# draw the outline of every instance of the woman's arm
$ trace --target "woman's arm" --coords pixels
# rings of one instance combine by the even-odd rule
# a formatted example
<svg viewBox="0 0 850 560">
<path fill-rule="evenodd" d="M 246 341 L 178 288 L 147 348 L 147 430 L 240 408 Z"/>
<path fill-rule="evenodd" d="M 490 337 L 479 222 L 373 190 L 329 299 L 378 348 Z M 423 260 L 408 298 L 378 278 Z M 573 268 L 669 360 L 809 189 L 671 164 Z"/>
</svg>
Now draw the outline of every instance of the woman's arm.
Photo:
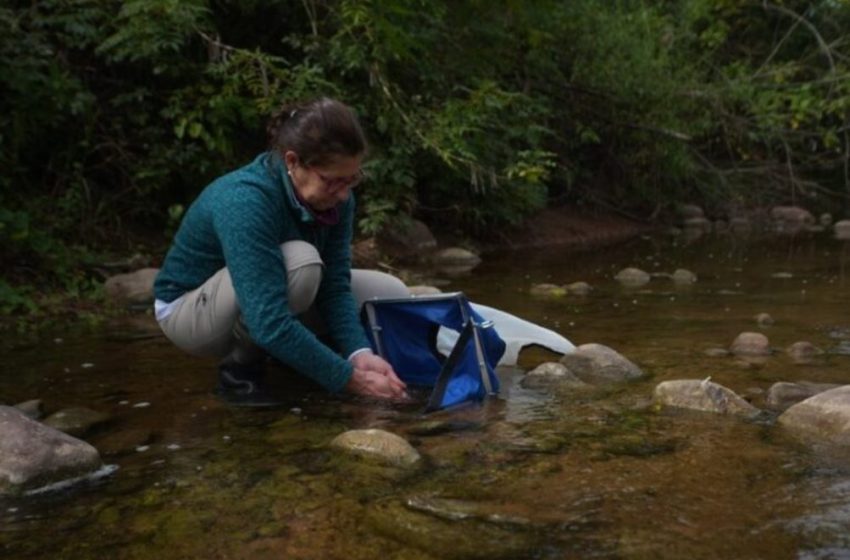
<svg viewBox="0 0 850 560">
<path fill-rule="evenodd" d="M 359 311 L 351 290 L 351 245 L 355 202 L 353 194 L 341 209 L 341 217 L 339 223 L 331 227 L 322 255 L 325 266 L 325 270 L 316 300 L 316 305 L 326 324 L 333 340 L 338 346 L 341 353 L 345 357 L 362 348 L 369 348 L 369 344 L 359 318 Z"/>
<path fill-rule="evenodd" d="M 220 242 L 243 318 L 252 340 L 282 362 L 334 392 L 343 390 L 349 383 L 354 367 L 319 341 L 316 336 L 291 314 L 288 306 L 285 265 L 278 241 L 278 226 L 274 213 L 274 207 L 259 189 L 237 184 L 227 190 L 227 195 L 219 200 L 214 211 L 213 226 Z"/>
</svg>

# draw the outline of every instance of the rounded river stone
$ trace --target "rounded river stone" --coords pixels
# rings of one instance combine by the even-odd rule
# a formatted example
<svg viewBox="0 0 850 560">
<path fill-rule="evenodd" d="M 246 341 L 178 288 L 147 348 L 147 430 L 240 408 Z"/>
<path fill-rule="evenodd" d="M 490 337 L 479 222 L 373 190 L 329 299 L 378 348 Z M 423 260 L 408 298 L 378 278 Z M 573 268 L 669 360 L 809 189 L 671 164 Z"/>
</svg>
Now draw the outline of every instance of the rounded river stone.
<svg viewBox="0 0 850 560">
<path fill-rule="evenodd" d="M 332 440 L 331 446 L 371 459 L 398 466 L 412 466 L 421 460 L 420 454 L 403 438 L 395 434 L 380 429 L 364 429 L 362 430 L 350 430 L 339 435 Z"/>
<path fill-rule="evenodd" d="M 667 406 L 723 414 L 737 415 L 750 417 L 758 414 L 759 410 L 729 389 L 720 385 L 707 380 L 688 379 L 661 382 L 656 388 L 654 394 L 655 402 Z"/>
</svg>

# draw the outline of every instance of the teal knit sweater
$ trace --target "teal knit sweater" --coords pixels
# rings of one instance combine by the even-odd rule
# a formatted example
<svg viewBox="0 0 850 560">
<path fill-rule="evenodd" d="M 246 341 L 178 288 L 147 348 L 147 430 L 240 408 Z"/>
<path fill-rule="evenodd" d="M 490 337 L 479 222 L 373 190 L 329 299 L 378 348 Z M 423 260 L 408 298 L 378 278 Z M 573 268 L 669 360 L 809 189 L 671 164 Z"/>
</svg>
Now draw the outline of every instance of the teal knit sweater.
<svg viewBox="0 0 850 560">
<path fill-rule="evenodd" d="M 344 357 L 369 345 L 358 319 L 357 309 L 350 287 L 351 244 L 354 207 L 353 195 L 339 207 L 340 219 L 336 225 L 321 226 L 295 198 L 288 175 L 279 156 L 269 152 L 260 155 L 252 163 L 219 178 L 205 188 L 186 213 L 155 282 L 154 289 L 157 300 L 169 302 L 198 287 L 225 265 L 229 270 L 244 322 L 253 340 L 277 359 L 334 392 L 342 390 L 351 378 L 352 365 L 317 339 L 315 335 L 290 313 L 287 303 L 286 271 L 280 245 L 291 240 L 307 241 L 316 247 L 325 265 L 323 277 L 316 299 L 316 305 L 329 328 L 331 337 Z"/>
</svg>

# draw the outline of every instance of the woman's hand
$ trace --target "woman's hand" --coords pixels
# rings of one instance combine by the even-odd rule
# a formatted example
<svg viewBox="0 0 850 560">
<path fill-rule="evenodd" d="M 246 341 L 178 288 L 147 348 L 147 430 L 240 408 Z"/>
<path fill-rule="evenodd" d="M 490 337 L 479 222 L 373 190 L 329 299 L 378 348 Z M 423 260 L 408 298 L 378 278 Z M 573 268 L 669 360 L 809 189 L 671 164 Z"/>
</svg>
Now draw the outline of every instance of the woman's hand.
<svg viewBox="0 0 850 560">
<path fill-rule="evenodd" d="M 407 399 L 406 385 L 396 374 L 390 364 L 370 351 L 365 351 L 355 355 L 351 360 L 354 369 L 354 373 L 347 387 L 350 392 L 357 394 L 382 398 Z"/>
<path fill-rule="evenodd" d="M 363 396 L 385 399 L 407 399 L 408 397 L 404 388 L 395 383 L 387 376 L 372 370 L 355 368 L 349 382 L 346 386 L 346 390 L 351 393 Z"/>
<path fill-rule="evenodd" d="M 355 369 L 362 369 L 376 372 L 385 376 L 389 379 L 394 386 L 398 387 L 402 391 L 406 390 L 406 385 L 397 375 L 389 363 L 379 356 L 368 350 L 355 355 L 351 360 Z"/>
</svg>

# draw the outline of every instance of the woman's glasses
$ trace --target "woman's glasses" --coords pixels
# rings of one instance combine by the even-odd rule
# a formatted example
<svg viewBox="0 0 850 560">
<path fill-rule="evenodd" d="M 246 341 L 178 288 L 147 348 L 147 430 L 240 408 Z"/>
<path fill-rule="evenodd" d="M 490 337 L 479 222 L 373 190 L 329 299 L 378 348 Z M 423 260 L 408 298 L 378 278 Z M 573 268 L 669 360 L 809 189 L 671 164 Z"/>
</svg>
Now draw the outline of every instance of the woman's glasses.
<svg viewBox="0 0 850 560">
<path fill-rule="evenodd" d="M 322 181 L 325 187 L 328 191 L 335 192 L 347 188 L 354 188 L 361 183 L 364 178 L 364 173 L 361 168 L 354 175 L 333 178 L 325 176 L 314 168 L 313 170 Z"/>
</svg>

